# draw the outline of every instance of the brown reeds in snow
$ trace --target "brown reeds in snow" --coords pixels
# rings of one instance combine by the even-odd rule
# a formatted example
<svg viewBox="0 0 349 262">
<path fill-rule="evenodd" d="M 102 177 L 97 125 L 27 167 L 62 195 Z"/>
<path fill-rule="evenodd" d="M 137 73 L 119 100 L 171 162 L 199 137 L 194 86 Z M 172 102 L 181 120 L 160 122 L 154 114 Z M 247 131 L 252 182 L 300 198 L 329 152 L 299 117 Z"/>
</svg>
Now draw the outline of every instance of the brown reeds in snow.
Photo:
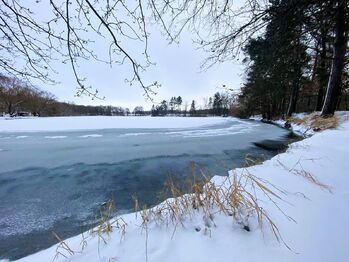
<svg viewBox="0 0 349 262">
<path fill-rule="evenodd" d="M 97 220 L 97 226 L 91 229 L 90 233 L 98 235 L 99 238 L 103 240 L 104 244 L 105 243 L 107 242 L 105 238 L 105 236 L 109 236 L 110 233 L 115 229 L 117 229 L 120 233 L 120 242 L 124 239 L 126 232 L 127 223 L 126 223 L 121 216 L 114 217 L 116 212 L 115 208 L 115 204 L 113 200 L 110 200 L 103 204 L 103 205 L 100 211 L 100 216 Z"/>
<path fill-rule="evenodd" d="M 249 219 L 255 219 L 257 223 L 262 231 L 268 227 L 277 240 L 283 243 L 289 248 L 283 239 L 279 230 L 272 218 L 268 213 L 260 204 L 257 195 L 257 191 L 267 197 L 273 204 L 277 206 L 277 201 L 283 201 L 282 195 L 286 193 L 264 180 L 259 178 L 248 172 L 243 172 L 239 174 L 232 172 L 223 185 L 217 185 L 202 173 L 203 179 L 189 183 L 186 192 L 193 192 L 190 194 L 184 194 L 171 178 L 166 182 L 166 190 L 171 193 L 171 198 L 166 199 L 160 204 L 150 209 L 140 211 L 142 222 L 142 227 L 146 232 L 149 224 L 154 223 L 160 226 L 173 226 L 174 230 L 173 235 L 177 227 L 180 225 L 185 227 L 186 221 L 191 220 L 198 216 L 202 218 L 204 226 L 204 232 L 210 232 L 211 227 L 215 227 L 215 223 L 214 219 L 216 215 L 221 214 L 231 217 L 233 221 L 247 231 L 251 230 L 249 223 Z M 283 213 L 289 220 L 293 219 Z M 202 230 L 198 228 L 197 231 Z"/>
<path fill-rule="evenodd" d="M 287 118 L 287 121 L 299 125 L 307 126 L 316 132 L 328 129 L 332 129 L 338 127 L 339 122 L 337 117 L 335 115 L 326 117 L 323 117 L 318 114 L 315 113 L 301 118 L 297 117 L 293 117 Z"/>
</svg>

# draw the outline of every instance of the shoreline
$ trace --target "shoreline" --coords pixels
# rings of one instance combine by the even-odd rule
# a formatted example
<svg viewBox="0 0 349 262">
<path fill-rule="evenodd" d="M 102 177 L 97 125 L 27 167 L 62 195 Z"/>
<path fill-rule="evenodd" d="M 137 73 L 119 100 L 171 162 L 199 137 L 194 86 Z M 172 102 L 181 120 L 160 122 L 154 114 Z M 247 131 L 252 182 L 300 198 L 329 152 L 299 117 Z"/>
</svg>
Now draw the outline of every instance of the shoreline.
<svg viewBox="0 0 349 262">
<path fill-rule="evenodd" d="M 281 139 L 285 139 L 280 137 L 284 137 L 283 133 L 284 134 L 285 134 L 289 133 L 283 130 L 276 127 L 271 127 L 267 125 L 260 123 L 262 124 L 252 123 L 250 122 L 245 124 L 248 126 L 258 126 L 257 128 L 261 130 L 263 130 L 261 136 L 258 135 L 258 132 L 251 136 L 247 134 L 248 128 L 244 129 L 247 133 L 245 134 L 236 135 L 230 136 L 210 136 L 207 138 L 202 139 L 198 139 L 194 138 L 194 140 L 199 141 L 199 143 L 198 145 L 201 150 L 199 150 L 195 150 L 198 151 L 195 153 L 200 154 L 207 152 L 202 158 L 200 161 L 200 157 L 196 158 L 194 156 L 190 156 L 191 160 L 198 161 L 198 162 L 203 164 L 206 160 L 206 163 L 211 163 L 206 167 L 209 168 L 214 174 L 223 175 L 228 175 L 227 172 L 227 170 L 231 169 L 232 166 L 238 167 L 243 166 L 239 164 L 244 162 L 244 157 L 246 153 L 252 153 L 250 154 L 257 158 L 259 153 L 257 152 L 263 152 L 259 149 L 254 147 L 253 148 L 251 143 L 257 138 L 260 139 L 276 139 L 276 140 L 280 138 Z M 41 239 L 36 237 L 39 236 L 40 232 L 32 234 L 24 235 L 23 237 L 18 237 L 20 236 L 19 234 L 17 238 L 15 236 L 10 238 L 3 238 L 3 242 L 0 246 L 1 251 L 0 252 L 3 256 L 1 257 L 4 258 L 18 259 L 18 258 L 26 256 L 38 250 L 42 250 L 49 247 L 53 244 L 55 243 L 51 233 L 52 230 L 56 232 L 63 238 L 67 238 L 75 235 L 81 233 L 81 232 L 89 229 L 90 227 L 89 228 L 85 228 L 85 230 L 80 230 L 80 228 L 77 228 L 77 230 L 74 230 L 73 233 L 65 233 L 67 231 L 63 231 L 67 229 L 65 228 L 70 228 L 70 225 L 68 224 L 74 225 L 75 222 L 74 219 L 67 218 L 64 223 L 62 220 L 63 225 L 62 223 L 61 225 L 57 223 L 60 226 L 54 227 L 46 227 L 42 230 L 46 232 L 45 235 L 42 235 L 42 240 L 40 240 Z M 20 228 L 21 228 L 25 225 L 26 221 L 28 224 L 28 228 L 32 221 L 36 222 L 35 221 L 33 217 L 37 216 L 36 221 L 46 221 L 45 219 L 46 216 L 43 212 L 42 216 L 36 215 L 35 214 L 35 212 L 33 215 L 29 215 L 32 213 L 29 209 L 27 213 L 25 210 L 27 210 L 26 205 L 24 205 L 22 209 L 23 210 L 19 210 L 18 214 L 28 214 L 28 220 L 23 220 L 23 219 L 16 223 L 13 223 L 11 227 L 7 229 L 6 228 L 6 223 L 5 226 L 5 230 L 7 230 L 7 232 L 13 231 L 18 232 L 20 232 Z M 179 158 L 171 158 L 170 155 L 166 155 L 165 160 L 160 160 L 164 158 L 161 158 L 158 163 L 158 161 L 154 162 L 153 160 L 147 162 L 153 163 L 152 166 L 154 166 L 154 171 L 153 169 L 152 173 L 160 175 L 163 175 L 159 173 L 161 173 L 165 174 L 165 172 L 163 169 L 159 169 L 159 172 L 156 172 L 155 167 L 156 169 L 156 165 L 155 165 L 157 162 L 157 165 L 163 168 L 164 167 L 162 163 L 162 162 L 166 161 L 170 163 L 171 162 L 173 162 L 178 161 L 176 167 L 177 169 L 181 167 L 181 165 L 185 165 L 182 163 L 185 163 L 186 167 L 190 167 L 190 163 L 188 162 L 184 162 L 185 159 L 189 157 L 184 157 L 179 157 L 183 160 L 175 160 Z M 64 139 L 63 138 L 58 140 L 52 139 L 48 140 L 44 139 L 40 139 L 40 141 L 43 140 L 43 141 L 39 143 L 48 143 L 53 144 L 53 149 L 50 151 L 55 150 L 55 145 L 58 144 L 62 147 L 65 147 L 66 143 L 70 146 L 76 145 L 69 141 L 71 140 L 74 139 L 72 136 L 68 135 L 68 137 Z M 57 216 L 54 216 L 53 213 L 60 213 L 62 212 L 58 212 L 52 211 L 56 209 L 61 210 L 61 205 L 60 203 L 54 204 L 51 205 L 50 202 L 54 202 L 55 201 L 50 201 L 50 195 L 47 195 L 47 204 L 44 205 L 46 206 L 50 206 L 50 210 L 49 208 L 47 214 L 51 214 L 50 216 L 52 217 L 56 217 L 58 222 L 61 216 L 60 214 L 57 214 Z M 118 173 L 117 169 L 122 170 L 123 170 L 125 166 L 123 163 L 114 165 L 110 161 L 110 165 L 106 165 L 109 167 L 101 167 L 104 165 L 97 166 L 98 169 L 99 168 L 104 168 L 108 169 L 111 175 L 113 174 L 112 178 L 113 177 L 115 176 L 115 172 Z M 11 145 L 19 143 L 19 145 L 29 143 L 32 141 L 34 142 L 39 139 L 35 138 L 31 138 L 31 135 L 28 135 L 28 138 L 19 140 L 15 139 L 11 142 L 12 139 L 7 139 L 10 141 L 8 141 Z M 121 207 L 121 209 L 124 209 L 125 202 L 124 201 L 123 202 L 121 198 L 124 198 L 124 196 L 122 192 L 120 192 L 120 198 L 118 196 L 118 193 L 112 195 L 113 197 L 116 201 L 115 201 L 117 205 L 118 211 Z M 58 188 L 62 186 L 62 184 L 60 180 L 58 179 L 54 179 L 55 182 L 54 182 L 56 186 L 51 187 L 53 186 L 50 185 L 53 184 L 49 181 L 48 180 L 46 186 L 46 190 L 49 190 L 52 187 L 52 192 L 53 195 L 56 195 L 56 189 L 54 188 Z M 78 206 L 79 209 L 83 209 L 82 210 L 84 214 L 84 209 L 88 208 L 89 206 L 90 205 L 85 205 L 84 203 L 77 200 L 75 202 L 75 200 L 67 203 L 66 206 L 70 206 L 71 205 L 75 206 L 80 202 L 80 206 Z M 234 144 L 235 146 L 234 138 L 236 141 L 240 141 L 239 143 L 246 145 L 246 150 L 245 148 L 242 152 L 239 148 L 234 151 L 241 151 L 241 153 L 238 155 L 237 155 L 233 152 L 235 147 Z M 111 179 L 114 181 L 114 185 L 111 184 L 109 187 L 107 183 L 104 183 L 106 187 L 105 186 L 106 190 L 104 192 L 110 192 L 114 190 L 115 187 L 117 191 L 119 186 L 118 187 L 118 183 L 115 182 L 120 180 Z M 96 167 L 95 165 L 88 166 L 88 164 L 85 168 L 83 165 L 73 166 L 75 165 L 71 166 L 71 167 L 77 170 L 76 173 L 79 170 L 87 170 L 87 168 L 91 169 L 89 170 L 94 170 Z M 3 211 L 4 213 L 3 220 L 1 221 L 10 221 L 12 220 L 8 218 L 14 217 L 18 217 L 18 215 L 13 216 L 12 214 L 7 212 L 9 211 Z M 240 123 L 237 123 L 234 121 L 230 122 L 226 123 L 228 124 L 224 124 L 225 127 L 222 126 L 224 125 L 220 125 L 219 130 L 222 128 L 229 127 L 228 130 L 234 131 L 235 130 L 231 130 L 230 126 L 237 124 L 240 125 Z M 189 138 L 183 139 L 182 137 L 180 140 L 181 141 L 183 142 L 179 143 L 178 143 L 179 139 L 175 139 L 181 148 L 182 147 L 181 145 L 182 143 L 185 147 L 185 144 L 191 143 Z M 16 154 L 12 154 L 12 157 L 10 158 L 8 157 L 7 159 L 17 159 L 17 162 L 20 162 L 18 159 L 21 155 L 21 154 L 26 155 L 28 154 L 20 153 L 25 151 L 21 151 Z M 104 201 L 111 198 L 109 194 L 110 193 L 107 193 L 103 194 L 102 191 L 99 195 L 100 197 L 98 198 L 103 198 L 103 202 Z M 145 180 L 143 180 L 141 179 L 141 183 L 143 183 L 139 185 L 144 185 L 145 188 L 148 188 L 149 180 L 150 179 L 145 178 Z M 97 143 L 100 145 L 105 142 L 101 141 L 103 140 L 99 140 L 102 138 L 94 139 L 93 137 L 92 141 L 92 145 L 94 142 L 95 144 Z M 134 143 L 138 143 L 135 136 L 131 136 L 131 140 L 130 138 L 126 138 L 126 140 L 129 140 L 131 144 Z M 43 160 L 41 157 L 37 157 L 37 158 L 39 162 L 26 161 L 29 163 L 33 164 L 33 163 L 39 166 L 39 163 L 44 161 Z M 267 155 L 265 157 L 269 158 L 276 154 L 276 152 L 274 153 L 264 151 L 263 154 Z M 57 167 L 62 165 L 59 164 L 58 166 L 59 160 L 60 159 L 55 157 L 49 157 L 52 158 L 54 163 L 56 163 L 55 166 Z M 67 170 L 69 170 L 70 166 L 69 164 L 65 165 L 64 164 L 60 170 L 66 170 L 66 171 L 63 172 L 68 172 Z M 220 159 L 219 162 L 221 163 L 220 168 L 218 167 L 214 167 L 216 166 L 216 162 L 213 161 L 215 160 L 211 160 L 209 159 Z M 132 212 L 133 210 L 132 199 L 131 199 L 127 202 L 130 204 L 130 209 L 128 206 L 127 208 L 132 211 L 129 212 Z M 251 141 L 250 139 L 248 143 L 242 142 L 246 140 L 242 140 L 240 139 L 244 139 L 245 136 L 250 137 L 251 137 Z M 137 176 L 138 171 L 134 169 L 133 169 L 132 173 L 131 177 Z M 155 188 L 157 189 L 152 192 L 156 192 L 163 190 L 163 185 L 160 185 L 162 186 Z M 91 217 L 92 215 L 93 217 L 97 214 L 99 214 L 98 210 L 99 210 L 97 206 L 96 211 L 96 212 L 91 213 Z M 18 203 L 24 202 L 19 200 L 22 198 L 20 198 L 21 194 L 21 193 L 17 191 L 18 196 Z M 149 143 L 150 140 L 147 138 L 148 139 L 141 138 L 144 136 L 140 136 L 140 139 L 144 140 L 145 143 Z M 87 140 L 80 139 L 78 142 L 84 142 L 85 145 L 89 143 Z M 12 199 L 11 198 L 10 196 L 9 198 L 5 195 L 4 194 L 4 198 L 2 199 L 6 204 L 6 199 Z M 97 183 L 94 185 L 91 187 L 96 189 L 99 188 L 99 184 Z M 61 199 L 61 202 L 65 202 L 66 198 L 67 197 L 62 196 L 62 199 L 60 196 L 59 199 Z M 32 210 L 40 210 L 40 207 L 32 206 Z M 48 175 L 53 173 L 59 173 L 57 168 L 57 172 L 56 171 L 52 172 L 49 170 L 45 171 L 48 172 L 49 172 Z M 26 239 L 32 239 L 30 244 L 25 244 Z M 217 145 L 221 148 L 218 150 L 220 151 L 216 151 L 215 146 L 216 148 L 215 143 L 219 143 Z M 130 164 L 135 167 L 136 165 L 140 166 L 136 163 L 140 161 L 137 161 Z M 136 149 L 137 154 L 140 154 L 140 147 L 137 147 Z M 71 193 L 75 193 L 73 191 L 69 192 L 67 191 L 68 196 L 71 194 L 71 195 L 75 196 L 76 195 L 72 194 Z M 222 146 L 224 146 L 224 149 L 227 150 L 232 150 L 227 152 L 221 151 L 221 149 L 223 150 Z M 113 148 L 112 144 L 110 143 L 109 143 L 105 146 Z M 45 203 L 45 196 L 41 197 L 39 198 L 41 198 L 43 203 Z M 219 158 L 215 154 L 219 152 L 219 154 L 221 154 L 223 155 Z M 148 152 L 149 153 L 146 153 L 145 157 L 150 157 L 150 153 L 152 152 Z M 162 180 L 159 175 L 159 179 L 156 179 L 154 181 L 156 184 L 158 180 Z M 130 188 L 131 189 L 135 187 L 131 185 L 130 186 L 126 186 L 126 188 Z M 45 161 L 45 165 L 47 165 L 47 167 L 50 167 L 50 164 Z M 72 157 L 67 157 L 67 154 L 65 154 L 65 158 L 70 159 L 72 159 Z M 96 158 L 93 159 L 98 163 L 100 163 L 100 161 Z M 237 159 L 235 158 L 239 158 L 239 160 L 234 161 L 234 163 L 233 164 L 232 159 L 233 159 Z M 7 189 L 6 185 L 4 189 L 2 192 L 5 192 L 3 193 L 6 194 L 6 187 Z M 39 249 L 34 250 L 30 247 L 38 247 Z M 204 147 L 205 143 L 204 142 L 206 141 L 210 141 L 211 142 L 206 142 L 208 146 Z M 120 149 L 124 152 L 126 152 L 126 148 L 122 148 Z M 108 181 L 112 180 L 110 179 L 106 178 L 102 180 Z M 29 196 L 31 195 L 36 196 L 35 192 L 31 193 Z M 220 171 L 214 171 L 212 170 L 216 168 L 220 169 L 218 170 Z M 95 194 L 93 192 L 96 190 L 90 190 L 91 194 Z M 44 185 L 46 185 L 42 182 L 37 186 Z M 38 172 L 41 172 L 42 169 L 37 169 L 37 173 Z M 77 192 L 81 192 L 82 191 L 77 188 L 76 190 Z M 19 169 L 19 165 L 12 164 L 15 166 Z M 142 188 L 140 188 L 139 191 L 141 195 L 142 189 Z M 13 193 L 12 196 L 16 197 L 16 193 Z M 31 173 L 36 172 L 36 171 L 33 170 L 29 172 Z M 177 173 L 179 174 L 183 174 L 183 172 L 181 171 Z M 9 148 L 5 146 L 3 147 L 0 146 L 0 148 Z M 11 228 L 16 224 L 18 225 L 14 227 L 13 230 Z M 13 175 L 14 175 L 13 178 L 17 177 L 16 176 L 15 172 Z M 67 187 L 62 187 L 63 191 L 65 191 L 65 188 Z M 133 192 L 128 194 L 130 195 L 132 194 L 136 191 L 132 191 Z M 77 212 L 73 212 L 72 214 L 74 213 L 79 214 L 79 212 L 75 211 Z M 51 221 L 50 217 L 48 217 L 48 220 L 47 221 Z M 102 134 L 105 135 L 102 137 L 107 137 L 107 135 L 106 134 Z M 150 167 L 148 166 L 150 165 L 145 163 L 144 165 Z M 154 204 L 158 204 L 160 202 L 158 201 Z M 95 151 L 96 149 L 96 147 L 95 146 L 93 151 Z M 158 121 L 161 121 L 163 119 L 158 119 Z M 74 180 L 72 180 L 72 184 L 74 184 Z M 29 187 L 26 191 L 27 191 L 32 187 Z M 17 252 L 15 251 L 16 247 L 18 250 Z M 275 132 L 276 135 L 271 135 Z M 189 150 L 194 150 L 194 148 L 192 149 L 189 148 Z M 92 176 L 90 181 L 93 181 Z M 149 194 L 154 194 L 150 192 L 149 190 Z M 113 140 L 115 140 L 114 136 L 113 135 Z M 43 243 L 41 246 L 40 241 Z M 144 150 L 146 150 L 147 151 L 146 146 Z M 231 159 L 229 161 L 229 159 L 231 155 Z M 8 177 L 12 177 L 10 175 L 10 173 Z M 82 181 L 87 179 L 81 179 Z M 90 182 L 93 184 L 96 182 Z M 86 192 L 86 194 L 89 194 L 89 192 Z M 104 198 L 104 195 L 106 195 L 106 198 Z M 201 149 L 204 149 L 202 148 L 207 148 L 204 150 Z M 16 239 L 19 239 L 18 240 L 16 243 Z M 52 154 L 52 156 L 56 155 L 54 154 Z M 105 157 L 101 159 L 106 159 Z M 197 176 L 199 172 L 198 170 L 197 174 Z M 141 178 L 142 177 L 140 175 L 139 178 Z M 85 141 L 87 142 L 85 144 L 84 140 Z M 184 147 L 183 150 L 186 150 Z M 128 169 L 131 170 L 132 170 L 132 168 Z M 72 171 L 73 174 L 75 171 Z M 15 204 L 17 201 L 14 201 Z M 210 127 L 209 129 L 212 131 Z M 223 129 L 221 130 L 223 131 L 225 130 Z M 61 232 L 65 232 L 63 233 L 59 233 Z M 8 243 L 6 240 L 8 239 Z M 17 255 L 17 253 L 18 252 L 19 255 Z M 193 135 L 192 133 L 189 134 Z M 47 155 L 48 157 L 48 154 L 44 154 Z M 16 157 L 17 154 L 18 158 Z M 134 120 L 137 121 L 137 119 Z M 68 138 L 71 139 L 69 140 L 68 139 Z M 113 151 L 115 151 L 114 148 Z M 211 155 L 211 157 L 208 156 Z M 6 160 L 5 157 L 4 160 Z M 32 160 L 35 161 L 35 160 L 36 159 Z M 168 160 L 168 161 L 166 160 L 167 158 Z M 5 168 L 5 166 L 2 167 Z M 66 174 L 69 175 L 69 173 Z M 39 182 L 40 181 L 36 182 L 39 183 Z M 13 184 L 14 185 L 18 183 Z M 146 203 L 143 201 L 142 201 L 142 202 Z M 69 142 L 64 142 L 67 141 Z M 35 152 L 37 151 L 36 149 Z M 74 161 L 76 160 L 71 160 Z M 149 168 L 148 171 L 149 173 Z M 115 171 L 110 171 L 113 170 Z M 69 184 L 68 187 L 69 189 Z M 161 200 L 163 199 L 162 197 Z M 18 228 L 17 230 L 15 229 Z M 14 248 L 14 251 L 11 250 L 13 250 Z M 229 153 L 229 157 L 228 155 Z M 224 164 L 224 168 L 223 166 Z M 18 246 L 17 244 L 18 242 Z"/>
<path fill-rule="evenodd" d="M 262 205 L 273 218 L 284 239 L 294 252 L 290 251 L 281 243 L 277 242 L 269 231 L 261 232 L 252 215 L 248 222 L 250 232 L 241 229 L 241 225 L 232 219 L 221 214 L 216 214 L 213 221 L 203 221 L 202 213 L 198 212 L 191 217 L 183 220 L 184 228 L 180 225 L 176 227 L 172 225 L 165 227 L 150 222 L 145 232 L 139 228 L 141 224 L 140 213 L 133 213 L 119 217 L 123 219 L 127 224 L 125 239 L 119 242 L 121 233 L 116 229 L 107 236 L 107 244 L 99 243 L 98 236 L 88 236 L 87 245 L 81 254 L 67 254 L 74 261 L 93 261 L 115 257 L 122 261 L 139 261 L 144 260 L 147 253 L 151 261 L 188 261 L 194 259 L 201 259 L 201 261 L 224 261 L 234 249 L 234 256 L 241 261 L 250 261 L 254 259 L 277 261 L 324 261 L 334 257 L 338 261 L 345 261 L 349 256 L 344 246 L 348 241 L 349 229 L 344 227 L 338 222 L 339 216 L 342 221 L 349 221 L 349 212 L 344 196 L 348 192 L 344 189 L 349 180 L 343 172 L 349 167 L 345 159 L 348 152 L 346 145 L 333 142 L 349 138 L 349 124 L 347 120 L 336 129 L 323 131 L 316 134 L 299 142 L 292 143 L 286 151 L 261 164 L 245 168 L 234 169 L 231 173 L 241 174 L 247 171 L 262 177 L 279 188 L 285 188 L 285 201 L 278 201 L 278 207 L 294 219 L 297 223 L 292 222 L 280 214 L 280 210 L 267 201 Z M 54 257 L 56 246 L 47 249 L 19 260 L 20 261 L 45 261 Z M 300 177 L 297 173 L 289 174 L 301 169 L 314 175 L 319 183 L 329 186 L 332 193 L 312 183 L 304 177 Z M 81 236 L 76 236 L 65 241 L 72 249 L 77 250 L 81 241 Z M 222 177 L 214 176 L 211 181 L 222 188 L 226 186 L 227 180 Z M 323 239 L 331 239 L 332 243 L 331 247 L 324 246 Z M 196 231 L 199 228 L 208 230 L 210 235 L 205 234 L 203 230 Z M 144 247 L 146 238 L 148 242 L 147 251 Z M 191 243 L 191 249 L 187 249 L 187 243 Z M 246 252 L 253 247 L 255 252 Z M 57 261 L 67 261 L 61 257 Z M 178 256 L 183 259 L 176 260 Z M 264 194 L 259 194 L 260 199 Z"/>
</svg>

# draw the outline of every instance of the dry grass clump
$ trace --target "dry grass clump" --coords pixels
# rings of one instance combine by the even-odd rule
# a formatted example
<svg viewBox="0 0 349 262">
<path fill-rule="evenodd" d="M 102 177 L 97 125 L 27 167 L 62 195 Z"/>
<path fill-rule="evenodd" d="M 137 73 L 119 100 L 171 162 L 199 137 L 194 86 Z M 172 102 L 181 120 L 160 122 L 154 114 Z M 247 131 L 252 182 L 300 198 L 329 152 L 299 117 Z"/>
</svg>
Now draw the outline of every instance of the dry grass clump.
<svg viewBox="0 0 349 262">
<path fill-rule="evenodd" d="M 311 119 L 311 127 L 314 131 L 318 131 L 328 129 L 332 129 L 338 127 L 338 120 L 336 116 L 325 117 L 317 116 L 316 116 Z"/>
<path fill-rule="evenodd" d="M 291 123 L 293 123 L 299 125 L 306 125 L 307 123 L 308 117 L 303 118 L 293 117 L 288 117 L 286 120 Z"/>
<path fill-rule="evenodd" d="M 172 193 L 172 198 L 167 199 L 163 202 L 153 208 L 140 211 L 142 222 L 142 228 L 147 232 L 149 223 L 154 223 L 158 225 L 174 226 L 173 235 L 178 225 L 185 226 L 185 222 L 192 219 L 198 215 L 203 218 L 204 230 L 204 234 L 211 234 L 211 227 L 215 227 L 214 218 L 216 214 L 223 214 L 232 218 L 240 226 L 247 231 L 251 230 L 249 223 L 249 219 L 255 219 L 263 233 L 265 228 L 269 228 L 277 240 L 283 243 L 288 247 L 282 238 L 279 230 L 275 223 L 264 208 L 259 204 L 259 196 L 264 195 L 289 219 L 295 221 L 285 214 L 278 206 L 277 202 L 284 199 L 280 196 L 286 193 L 268 182 L 251 174 L 246 170 L 240 174 L 234 173 L 221 185 L 217 185 L 202 173 L 203 179 L 189 183 L 189 189 L 186 189 L 192 194 L 184 194 L 174 182 L 170 178 L 166 184 L 166 190 Z M 199 232 L 202 228 L 196 228 Z"/>
<path fill-rule="evenodd" d="M 224 182 L 218 185 L 207 176 L 204 171 L 200 170 L 202 178 L 198 180 L 193 180 L 187 184 L 186 190 L 181 190 L 179 186 L 171 179 L 166 182 L 165 187 L 166 192 L 170 194 L 171 198 L 166 199 L 160 204 L 150 209 L 145 209 L 139 212 L 142 220 L 142 227 L 148 235 L 148 228 L 149 224 L 154 223 L 160 226 L 174 226 L 173 236 L 179 224 L 185 227 L 188 220 L 194 220 L 202 216 L 204 227 L 204 234 L 211 234 L 211 228 L 216 226 L 214 219 L 217 214 L 222 214 L 231 217 L 233 221 L 247 231 L 251 230 L 251 221 L 254 226 L 256 223 L 263 233 L 267 229 L 272 233 L 276 240 L 284 244 L 287 248 L 291 250 L 282 237 L 278 227 L 273 219 L 269 214 L 267 210 L 262 207 L 260 203 L 263 199 L 270 203 L 290 221 L 296 222 L 293 218 L 289 216 L 280 208 L 279 203 L 286 202 L 284 198 L 288 193 L 284 190 L 275 186 L 266 180 L 256 176 L 249 171 L 246 167 L 240 172 L 231 172 Z M 331 192 L 331 187 L 322 183 L 314 176 L 305 170 L 304 170 L 300 160 L 290 169 L 279 161 L 279 164 L 292 174 L 303 177 L 312 183 L 322 188 Z M 260 161 L 247 156 L 246 161 L 246 165 L 258 164 Z M 139 205 L 137 199 L 135 202 L 136 210 L 139 211 Z M 201 227 L 196 227 L 195 231 L 201 231 Z M 192 192 L 190 195 L 183 192 Z"/>
<path fill-rule="evenodd" d="M 122 241 L 125 237 L 126 232 L 127 224 L 122 217 L 115 217 L 115 208 L 114 201 L 110 200 L 102 205 L 100 210 L 99 217 L 96 222 L 96 226 L 88 231 L 92 235 L 98 235 L 98 244 L 102 240 L 106 244 L 107 242 L 107 238 L 114 229 L 119 230 L 120 236 L 120 241 Z M 87 239 L 82 232 L 82 240 L 80 244 L 80 249 L 82 249 L 78 251 L 74 251 L 61 237 L 60 238 L 56 232 L 52 232 L 53 235 L 59 242 L 56 248 L 56 252 L 53 261 L 55 261 L 61 256 L 67 258 L 76 254 L 81 254 L 84 249 L 87 245 Z M 98 246 L 98 252 L 99 250 L 99 244 Z"/>
<path fill-rule="evenodd" d="M 312 114 L 303 118 L 291 117 L 286 119 L 290 122 L 299 125 L 309 126 L 312 130 L 317 131 L 318 131 L 335 128 L 338 127 L 338 120 L 336 116 L 335 115 L 331 116 L 324 117 L 319 115 L 313 114 Z"/>
<path fill-rule="evenodd" d="M 260 157 L 256 157 L 250 154 L 246 154 L 245 157 L 243 165 L 243 167 L 247 168 L 248 167 L 261 164 L 265 161 L 266 161 L 266 157 L 263 155 L 258 156 Z"/>
<path fill-rule="evenodd" d="M 110 200 L 105 203 L 102 206 L 99 219 L 97 221 L 97 226 L 91 229 L 90 233 L 95 234 L 97 234 L 99 238 L 103 240 L 104 243 L 108 243 L 107 242 L 104 236 L 107 235 L 108 237 L 110 233 L 115 229 L 119 230 L 120 236 L 120 242 L 124 239 L 126 232 L 127 223 L 121 218 L 123 217 L 114 217 L 116 212 L 115 213 L 115 208 L 114 201 Z"/>
</svg>

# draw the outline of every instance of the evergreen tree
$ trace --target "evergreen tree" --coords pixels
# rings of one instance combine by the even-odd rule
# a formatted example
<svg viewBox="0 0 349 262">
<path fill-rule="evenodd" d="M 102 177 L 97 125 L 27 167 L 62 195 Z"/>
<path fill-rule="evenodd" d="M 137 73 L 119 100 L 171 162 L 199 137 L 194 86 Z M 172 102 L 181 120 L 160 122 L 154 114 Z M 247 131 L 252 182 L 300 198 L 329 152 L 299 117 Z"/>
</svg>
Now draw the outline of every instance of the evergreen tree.
<svg viewBox="0 0 349 262">
<path fill-rule="evenodd" d="M 177 110 L 180 110 L 181 109 L 182 101 L 183 103 L 181 96 L 179 96 L 176 98 Z"/>
<path fill-rule="evenodd" d="M 214 95 L 213 104 L 213 114 L 218 116 L 222 114 L 223 104 L 222 98 L 220 93 L 218 92 L 217 91 Z"/>
<path fill-rule="evenodd" d="M 192 100 L 191 106 L 190 109 L 190 116 L 195 116 L 196 114 L 196 109 L 195 100 Z"/>
<path fill-rule="evenodd" d="M 288 1 L 274 1 L 274 6 L 279 11 L 270 14 L 270 20 L 267 26 L 265 35 L 249 41 L 244 50 L 247 56 L 244 62 L 249 62 L 250 65 L 247 70 L 247 81 L 242 89 L 241 102 L 242 100 L 245 110 L 249 113 L 261 113 L 264 117 L 269 119 L 276 115 L 281 115 L 286 113 L 290 115 L 295 111 L 299 92 L 303 74 L 309 60 L 306 51 L 306 46 L 302 43 L 301 26 L 303 12 L 300 8 L 291 14 L 283 11 L 289 8 Z"/>
<path fill-rule="evenodd" d="M 170 110 L 172 114 L 176 105 L 176 97 L 171 97 L 169 104 Z"/>
</svg>

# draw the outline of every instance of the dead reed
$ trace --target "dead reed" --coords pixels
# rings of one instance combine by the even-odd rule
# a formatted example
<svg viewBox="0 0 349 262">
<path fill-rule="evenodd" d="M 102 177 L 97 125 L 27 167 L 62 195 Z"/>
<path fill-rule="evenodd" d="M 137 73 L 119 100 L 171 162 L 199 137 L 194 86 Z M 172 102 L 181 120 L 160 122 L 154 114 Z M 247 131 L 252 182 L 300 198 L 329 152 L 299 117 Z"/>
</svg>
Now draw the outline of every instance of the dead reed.
<svg viewBox="0 0 349 262">
<path fill-rule="evenodd" d="M 102 239 L 104 243 L 107 243 L 105 236 L 109 236 L 110 233 L 115 229 L 119 230 L 120 236 L 120 240 L 121 242 L 124 238 L 126 233 L 127 224 L 122 217 L 118 216 L 115 217 L 116 212 L 115 209 L 115 205 L 113 200 L 109 200 L 103 204 L 101 209 L 100 210 L 100 216 L 97 220 L 97 226 L 91 229 L 90 232 L 93 235 L 98 235 L 99 239 Z"/>
<path fill-rule="evenodd" d="M 58 245 L 56 246 L 56 250 L 55 255 L 53 259 L 53 261 L 55 261 L 61 256 L 63 256 L 65 258 L 66 258 L 73 255 L 78 252 L 73 251 L 65 241 L 60 237 L 59 237 L 57 233 L 53 232 L 52 233 L 55 238 L 55 239 L 59 241 Z"/>
<path fill-rule="evenodd" d="M 277 160 L 278 164 L 290 173 L 294 174 L 295 175 L 300 176 L 304 178 L 310 182 L 310 183 L 314 184 L 327 191 L 330 193 L 332 193 L 331 187 L 330 186 L 320 182 L 316 177 L 309 172 L 304 169 L 300 158 L 292 167 L 289 167 L 287 166 L 279 160 Z M 313 159 L 307 159 L 305 160 L 313 161 Z"/>
</svg>

